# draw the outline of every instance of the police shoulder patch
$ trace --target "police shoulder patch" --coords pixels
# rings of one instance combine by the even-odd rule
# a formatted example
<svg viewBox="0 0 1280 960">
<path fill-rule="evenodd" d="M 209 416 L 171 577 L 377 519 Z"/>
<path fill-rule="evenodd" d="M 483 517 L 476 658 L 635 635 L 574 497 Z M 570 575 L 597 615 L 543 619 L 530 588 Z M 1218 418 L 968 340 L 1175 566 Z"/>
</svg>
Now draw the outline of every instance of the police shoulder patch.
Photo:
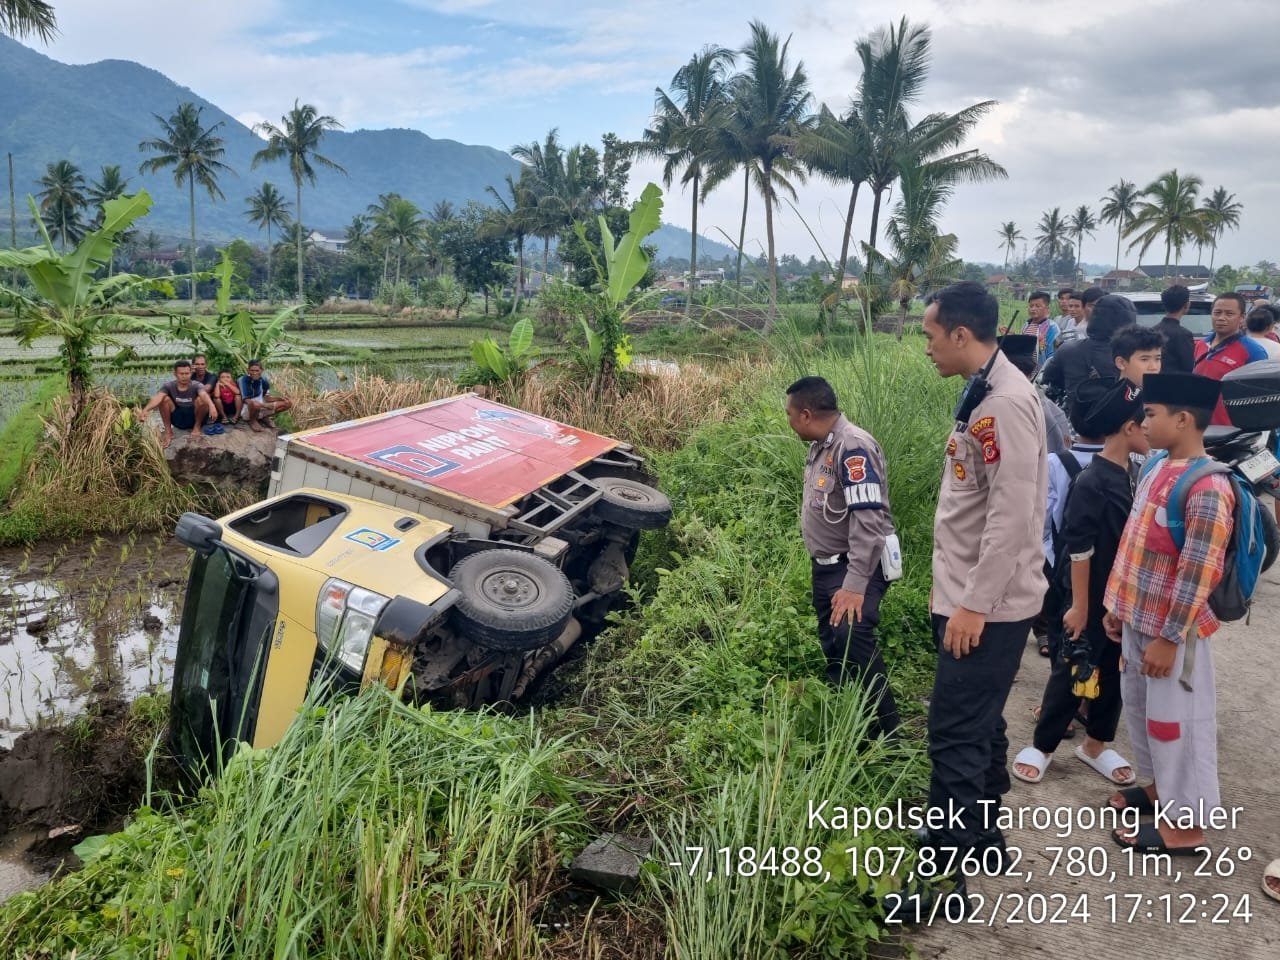
<svg viewBox="0 0 1280 960">
<path fill-rule="evenodd" d="M 857 448 L 844 452 L 841 461 L 846 502 L 850 510 L 883 508 L 883 498 L 882 479 L 877 473 L 872 458 L 864 448 Z"/>
<path fill-rule="evenodd" d="M 984 416 L 974 423 L 970 429 L 971 434 L 977 439 L 982 451 L 983 462 L 988 465 L 998 462 L 1000 458 L 1000 452 L 997 437 L 996 421 L 994 416 Z"/>
</svg>

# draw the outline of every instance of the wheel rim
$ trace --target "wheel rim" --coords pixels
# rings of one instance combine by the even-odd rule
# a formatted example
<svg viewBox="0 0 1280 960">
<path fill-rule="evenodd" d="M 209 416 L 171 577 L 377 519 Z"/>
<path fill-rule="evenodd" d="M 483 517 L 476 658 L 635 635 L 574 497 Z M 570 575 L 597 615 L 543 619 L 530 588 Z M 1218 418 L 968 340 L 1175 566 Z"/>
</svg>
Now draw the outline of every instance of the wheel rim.
<svg viewBox="0 0 1280 960">
<path fill-rule="evenodd" d="M 504 610 L 517 610 L 526 608 L 536 604 L 541 597 L 541 589 L 536 580 L 521 571 L 509 569 L 495 571 L 485 576 L 480 585 L 481 594 L 494 605 Z"/>
<path fill-rule="evenodd" d="M 642 505 L 654 503 L 653 497 L 643 487 L 619 484 L 607 486 L 607 492 L 611 498 L 633 504 Z"/>
</svg>

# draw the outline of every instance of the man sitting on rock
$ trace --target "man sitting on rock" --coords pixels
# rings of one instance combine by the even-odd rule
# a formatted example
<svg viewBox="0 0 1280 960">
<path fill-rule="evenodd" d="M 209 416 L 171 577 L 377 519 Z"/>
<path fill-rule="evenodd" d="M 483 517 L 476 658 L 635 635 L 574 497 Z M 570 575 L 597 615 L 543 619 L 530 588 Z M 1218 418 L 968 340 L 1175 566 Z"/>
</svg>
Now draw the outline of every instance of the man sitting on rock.
<svg viewBox="0 0 1280 960">
<path fill-rule="evenodd" d="M 290 409 L 292 405 L 290 400 L 270 393 L 270 381 L 264 376 L 261 363 L 257 360 L 251 360 L 248 365 L 247 373 L 239 378 L 238 383 L 243 404 L 242 415 L 248 422 L 251 429 L 255 431 L 261 430 L 260 424 L 270 427 L 275 426 L 269 418 L 277 413 Z"/>
<path fill-rule="evenodd" d="M 173 429 L 190 430 L 192 436 L 198 436 L 206 420 L 216 422 L 217 416 L 212 401 L 203 385 L 195 382 L 192 377 L 192 363 L 182 358 L 174 364 L 174 379 L 164 384 L 141 411 L 140 419 L 144 421 L 153 409 L 158 409 L 164 426 L 163 446 L 167 448 L 173 440 Z"/>
</svg>

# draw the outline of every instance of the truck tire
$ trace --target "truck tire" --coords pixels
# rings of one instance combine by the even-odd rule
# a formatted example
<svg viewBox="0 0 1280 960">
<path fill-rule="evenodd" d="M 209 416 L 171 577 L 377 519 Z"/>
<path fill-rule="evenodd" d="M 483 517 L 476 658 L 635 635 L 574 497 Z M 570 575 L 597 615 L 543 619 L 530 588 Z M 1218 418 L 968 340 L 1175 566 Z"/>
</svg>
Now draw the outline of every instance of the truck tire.
<svg viewBox="0 0 1280 960">
<path fill-rule="evenodd" d="M 625 528 L 638 530 L 657 529 L 667 526 L 672 516 L 672 504 L 665 494 L 653 487 L 635 480 L 614 476 L 598 478 L 595 483 L 603 495 L 595 506 L 596 515 L 601 519 Z"/>
<path fill-rule="evenodd" d="M 506 652 L 520 652 L 537 649 L 560 635 L 571 617 L 574 605 L 573 589 L 565 574 L 549 561 L 536 555 L 505 549 L 488 549 L 467 556 L 452 567 L 449 577 L 462 596 L 451 609 L 453 625 L 461 635 L 484 647 Z"/>
</svg>

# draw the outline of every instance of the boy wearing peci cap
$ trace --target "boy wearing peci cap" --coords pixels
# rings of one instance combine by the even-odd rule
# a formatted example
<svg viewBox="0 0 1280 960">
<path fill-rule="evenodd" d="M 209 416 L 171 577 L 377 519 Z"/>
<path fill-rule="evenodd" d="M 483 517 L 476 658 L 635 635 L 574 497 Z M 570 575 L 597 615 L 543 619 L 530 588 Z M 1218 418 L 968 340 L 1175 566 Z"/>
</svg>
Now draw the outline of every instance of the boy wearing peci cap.
<svg viewBox="0 0 1280 960">
<path fill-rule="evenodd" d="M 1062 650 L 1056 654 L 1042 699 L 1033 745 L 1022 750 L 1014 760 L 1013 776 L 1030 783 L 1040 783 L 1083 696 L 1090 701 L 1085 726 L 1087 739 L 1075 751 L 1077 758 L 1114 783 L 1127 786 L 1137 779 L 1128 761 L 1107 745 L 1114 740 L 1121 710 L 1120 649 L 1105 633 L 1103 597 L 1133 500 L 1128 471 L 1131 454 L 1150 450 L 1141 425 L 1144 415 L 1140 390 L 1123 379 L 1094 380 L 1082 382 L 1073 399 L 1073 422 L 1083 436 L 1105 438 L 1101 448 L 1076 477 L 1070 489 L 1055 550 L 1070 565 L 1054 564 L 1065 601 L 1057 610 L 1067 637 Z"/>
<path fill-rule="evenodd" d="M 1155 813 L 1155 824 L 1142 823 L 1136 831 L 1113 830 L 1115 841 L 1145 853 L 1194 854 L 1205 842 L 1204 829 L 1220 808 L 1217 762 L 1215 681 L 1210 638 L 1220 625 L 1207 600 L 1223 574 L 1226 547 L 1232 532 L 1234 496 L 1227 477 L 1217 473 L 1198 480 L 1186 494 L 1182 549 L 1167 526 L 1167 507 L 1173 487 L 1194 460 L 1205 457 L 1203 435 L 1222 391 L 1219 381 L 1181 373 L 1147 375 L 1143 382 L 1144 428 L 1151 446 L 1167 450 L 1168 456 L 1141 479 L 1104 595 L 1106 632 L 1122 644 L 1121 688 L 1138 774 L 1153 781 L 1149 786 L 1124 789 L 1111 797 L 1111 806 Z"/>
</svg>

